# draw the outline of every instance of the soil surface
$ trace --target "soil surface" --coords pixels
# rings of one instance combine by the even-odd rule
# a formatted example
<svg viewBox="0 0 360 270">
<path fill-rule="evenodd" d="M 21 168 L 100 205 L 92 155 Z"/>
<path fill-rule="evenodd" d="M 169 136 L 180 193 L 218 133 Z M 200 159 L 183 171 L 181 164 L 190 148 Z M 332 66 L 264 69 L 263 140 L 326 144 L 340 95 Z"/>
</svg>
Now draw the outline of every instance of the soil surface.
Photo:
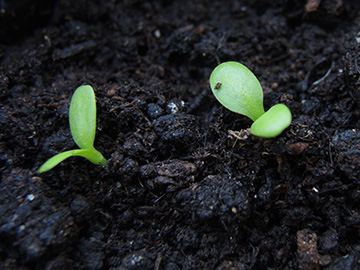
<svg viewBox="0 0 360 270">
<path fill-rule="evenodd" d="M 203 1 L 140 1 L 136 0 L 110 1 L 61 0 L 59 1 L 0 1 L 0 107 L 0 269 L 164 269 L 168 270 L 187 269 L 360 269 L 360 169 L 360 2 L 352 0 Z M 211 71 L 220 63 L 229 60 L 242 62 L 257 75 L 263 87 L 265 110 L 278 103 L 285 103 L 293 113 L 292 125 L 275 139 L 262 139 L 245 133 L 252 121 L 223 108 L 212 95 L 208 82 Z M 77 147 L 70 134 L 68 115 L 70 98 L 81 83 L 94 86 L 97 102 L 97 129 L 95 146 L 108 160 L 108 167 L 97 166 L 80 157 L 69 158 L 49 172 L 38 174 L 37 169 L 51 156 Z"/>
</svg>

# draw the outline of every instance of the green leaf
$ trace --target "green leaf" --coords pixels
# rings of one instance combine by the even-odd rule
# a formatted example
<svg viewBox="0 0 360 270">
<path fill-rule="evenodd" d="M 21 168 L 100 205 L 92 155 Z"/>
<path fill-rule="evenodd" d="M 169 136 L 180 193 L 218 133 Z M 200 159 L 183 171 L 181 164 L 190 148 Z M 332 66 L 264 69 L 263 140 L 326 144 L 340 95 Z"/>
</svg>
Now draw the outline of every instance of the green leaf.
<svg viewBox="0 0 360 270">
<path fill-rule="evenodd" d="M 58 154 L 49 159 L 39 168 L 38 173 L 42 173 L 50 170 L 56 166 L 61 162 L 70 157 L 76 156 L 80 156 L 86 158 L 93 163 L 97 165 L 101 165 L 105 166 L 106 164 L 106 160 L 102 155 L 101 153 L 96 150 L 97 149 L 91 148 L 93 149 L 78 149 L 66 151 Z"/>
<path fill-rule="evenodd" d="M 96 104 L 95 95 L 93 89 L 90 85 L 85 85 L 77 88 L 72 97 L 70 105 L 69 116 L 70 129 L 74 140 L 79 147 L 83 149 L 88 148 L 93 148 L 95 138 L 96 124 Z"/>
<path fill-rule="evenodd" d="M 38 173 L 42 173 L 47 171 L 53 168 L 61 162 L 66 159 L 73 156 L 80 155 L 85 150 L 81 149 L 77 149 L 75 150 L 71 150 L 60 153 L 47 160 L 43 165 L 39 168 Z"/>
<path fill-rule="evenodd" d="M 261 85 L 255 75 L 245 66 L 237 62 L 229 61 L 221 64 L 214 69 L 210 76 L 210 85 L 213 93 L 217 99 L 223 106 L 232 111 L 246 116 L 254 121 L 264 113 L 263 102 L 263 93 Z"/>
<path fill-rule="evenodd" d="M 252 124 L 251 129 L 251 133 L 257 136 L 267 138 L 272 138 L 277 136 L 281 134 L 290 124 L 292 120 L 292 116 L 290 110 L 286 105 L 282 104 L 277 104 L 272 107 L 264 114 L 260 117 Z"/>
</svg>

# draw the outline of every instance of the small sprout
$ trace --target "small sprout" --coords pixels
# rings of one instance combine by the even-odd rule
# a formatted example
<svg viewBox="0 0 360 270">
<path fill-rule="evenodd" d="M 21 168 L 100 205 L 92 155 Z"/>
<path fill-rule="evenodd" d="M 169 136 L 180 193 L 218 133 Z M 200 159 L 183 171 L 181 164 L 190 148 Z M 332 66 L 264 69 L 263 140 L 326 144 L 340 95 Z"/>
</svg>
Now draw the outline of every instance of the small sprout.
<svg viewBox="0 0 360 270">
<path fill-rule="evenodd" d="M 56 155 L 48 160 L 39 168 L 38 172 L 41 173 L 45 172 L 51 169 L 67 158 L 74 156 L 81 156 L 87 159 L 96 165 L 100 164 L 104 166 L 106 165 L 106 159 L 94 148 L 94 144 L 96 128 L 96 104 L 95 95 L 93 89 L 90 85 L 85 85 L 77 88 L 72 97 L 69 112 L 69 120 L 71 133 L 74 140 L 80 149 L 70 150 Z"/>
<path fill-rule="evenodd" d="M 214 95 L 223 106 L 232 111 L 246 116 L 255 122 L 251 125 L 251 133 L 259 137 L 270 138 L 278 136 L 280 134 L 290 125 L 292 118 L 290 110 L 284 104 L 278 104 L 269 109 L 266 113 L 264 110 L 263 103 L 263 93 L 261 85 L 255 75 L 245 66 L 238 62 L 228 61 L 217 66 L 210 75 L 210 85 Z"/>
</svg>

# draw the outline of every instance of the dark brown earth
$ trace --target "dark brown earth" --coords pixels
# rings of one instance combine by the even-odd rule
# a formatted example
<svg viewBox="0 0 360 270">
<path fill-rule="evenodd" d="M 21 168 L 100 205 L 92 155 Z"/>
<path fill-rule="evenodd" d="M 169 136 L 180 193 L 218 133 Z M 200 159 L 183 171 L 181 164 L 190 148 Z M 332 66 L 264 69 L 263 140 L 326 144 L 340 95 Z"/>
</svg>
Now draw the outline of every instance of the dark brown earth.
<svg viewBox="0 0 360 270">
<path fill-rule="evenodd" d="M 1 39 L 0 52 L 0 173 L 0 269 L 169 269 L 360 269 L 360 169 L 360 2 L 352 0 L 202 1 L 79 1 L 23 1 L 1 1 L 0 30 Z M 216 65 L 227 60 L 241 61 L 259 77 L 265 93 L 264 102 L 266 109 L 277 103 L 285 103 L 292 111 L 293 121 L 290 127 L 276 139 L 262 139 L 252 136 L 241 140 L 236 132 L 249 128 L 251 121 L 222 107 L 212 95 L 208 83 L 209 74 Z M 108 160 L 108 168 L 97 166 L 80 157 L 68 159 L 47 173 L 37 174 L 38 167 L 56 153 L 76 148 L 70 134 L 68 119 L 69 102 L 74 90 L 83 83 L 92 84 L 96 93 L 98 114 L 95 146 Z"/>
</svg>

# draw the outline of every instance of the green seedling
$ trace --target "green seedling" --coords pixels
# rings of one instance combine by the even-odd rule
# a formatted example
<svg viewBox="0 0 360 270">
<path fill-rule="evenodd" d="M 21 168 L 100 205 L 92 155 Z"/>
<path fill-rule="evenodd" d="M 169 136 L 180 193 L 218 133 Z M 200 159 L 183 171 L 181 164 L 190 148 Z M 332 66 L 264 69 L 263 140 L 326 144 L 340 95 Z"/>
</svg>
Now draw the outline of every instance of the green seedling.
<svg viewBox="0 0 360 270">
<path fill-rule="evenodd" d="M 216 98 L 223 106 L 232 111 L 246 116 L 255 122 L 251 126 L 251 133 L 257 136 L 267 138 L 272 138 L 279 135 L 290 125 L 292 118 L 291 113 L 287 106 L 282 104 L 278 104 L 272 107 L 266 112 L 264 111 L 263 102 L 263 90 L 257 78 L 247 67 L 242 64 L 237 62 L 229 61 L 230 62 L 225 62 L 217 66 L 210 75 L 210 84 L 212 91 Z"/>
<path fill-rule="evenodd" d="M 80 156 L 85 158 L 97 165 L 106 165 L 106 160 L 101 153 L 94 148 L 94 144 L 96 128 L 96 104 L 95 95 L 93 89 L 90 85 L 85 85 L 77 88 L 72 97 L 69 112 L 69 121 L 71 133 L 74 140 L 80 149 L 70 150 L 56 155 L 48 160 L 39 168 L 38 172 L 41 173 L 45 172 L 51 169 L 67 158 L 74 156 Z"/>
</svg>

